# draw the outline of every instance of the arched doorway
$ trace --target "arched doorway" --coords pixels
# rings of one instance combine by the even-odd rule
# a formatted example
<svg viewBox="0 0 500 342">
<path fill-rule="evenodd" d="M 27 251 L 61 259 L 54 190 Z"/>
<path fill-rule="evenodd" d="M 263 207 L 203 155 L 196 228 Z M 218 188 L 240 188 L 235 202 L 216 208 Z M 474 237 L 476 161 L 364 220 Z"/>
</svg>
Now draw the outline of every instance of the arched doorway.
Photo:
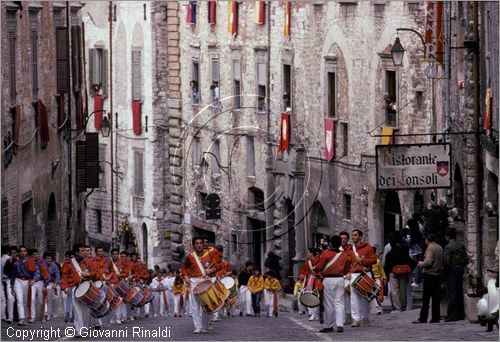
<svg viewBox="0 0 500 342">
<path fill-rule="evenodd" d="M 327 237 L 330 233 L 329 229 L 328 220 L 326 213 L 323 207 L 319 201 L 315 201 L 312 208 L 311 212 L 310 231 L 309 238 L 308 247 L 321 248 L 321 240 Z"/>
<path fill-rule="evenodd" d="M 294 260 L 296 248 L 295 235 L 295 218 L 294 207 L 292 203 L 291 199 L 286 199 L 284 205 L 284 213 L 283 220 L 284 229 L 287 233 L 287 255 L 284 262 L 283 268 L 285 272 L 285 277 L 283 280 L 283 287 L 285 288 L 285 292 L 289 292 L 289 288 L 293 290 L 294 281 L 293 278 L 293 274 Z"/>
<path fill-rule="evenodd" d="M 47 217 L 46 246 L 46 251 L 56 256 L 57 248 L 57 239 L 58 241 L 57 234 L 56 223 L 57 218 L 56 209 L 56 204 L 55 197 L 54 193 L 51 193 L 49 201 Z"/>
<path fill-rule="evenodd" d="M 147 266 L 148 262 L 148 254 L 149 256 L 148 249 L 148 232 L 146 223 L 143 223 L 142 226 L 142 240 L 143 244 L 142 249 L 143 253 L 142 258 L 143 261 Z"/>
<path fill-rule="evenodd" d="M 384 245 L 388 240 L 388 235 L 392 232 L 401 230 L 403 226 L 400 203 L 398 195 L 396 191 L 390 191 L 386 193 L 384 209 Z"/>
</svg>

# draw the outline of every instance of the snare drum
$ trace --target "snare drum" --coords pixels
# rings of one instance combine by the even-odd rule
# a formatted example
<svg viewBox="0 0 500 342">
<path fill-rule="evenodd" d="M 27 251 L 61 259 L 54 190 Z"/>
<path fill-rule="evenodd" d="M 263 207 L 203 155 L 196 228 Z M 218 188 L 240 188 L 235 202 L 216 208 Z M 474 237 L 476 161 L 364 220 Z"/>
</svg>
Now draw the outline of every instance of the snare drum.
<svg viewBox="0 0 500 342">
<path fill-rule="evenodd" d="M 92 309 L 98 309 L 106 302 L 106 298 L 105 293 L 89 281 L 83 281 L 75 290 L 75 297 L 81 302 L 87 306 Z"/>
<path fill-rule="evenodd" d="M 317 283 L 316 277 L 314 275 L 310 275 L 304 279 L 304 284 L 303 289 L 299 295 L 299 300 L 304 306 L 312 308 L 320 305 L 320 294 Z"/>
<path fill-rule="evenodd" d="M 228 300 L 229 299 L 231 299 L 237 296 L 238 291 L 235 280 L 231 277 L 224 277 L 220 280 L 224 286 L 229 292 Z"/>
<path fill-rule="evenodd" d="M 349 295 L 351 294 L 351 288 L 350 279 L 344 279 L 345 292 L 348 296 Z"/>
<path fill-rule="evenodd" d="M 138 307 L 141 307 L 150 302 L 154 299 L 154 296 L 152 292 L 149 287 L 146 286 L 142 288 L 143 300 L 139 303 Z"/>
<path fill-rule="evenodd" d="M 95 318 L 101 318 L 105 316 L 111 312 L 111 307 L 108 301 L 105 301 L 102 305 L 95 309 L 91 309 L 91 315 Z"/>
<path fill-rule="evenodd" d="M 124 279 L 123 279 L 114 286 L 115 291 L 117 292 L 120 297 L 125 298 L 130 289 L 129 282 Z"/>
<path fill-rule="evenodd" d="M 140 304 L 144 298 L 144 296 L 141 289 L 140 288 L 136 286 L 137 287 L 130 288 L 125 297 L 125 302 L 129 303 L 136 307 L 140 305 Z"/>
<path fill-rule="evenodd" d="M 114 289 L 112 286 L 105 283 L 101 281 L 97 281 L 93 284 L 98 287 L 103 291 L 105 292 L 106 300 L 109 304 L 110 308 L 110 310 L 115 310 L 122 301 L 122 299 Z"/>
<path fill-rule="evenodd" d="M 210 280 L 213 284 L 215 291 L 217 291 L 220 297 L 224 299 L 224 301 L 229 298 L 230 294 L 230 291 L 227 289 L 222 281 L 215 277 L 212 277 Z"/>
<path fill-rule="evenodd" d="M 205 311 L 210 314 L 215 312 L 223 308 L 224 306 L 225 299 L 220 292 L 215 289 L 215 285 L 209 280 L 205 280 L 197 284 L 193 289 L 193 294 L 200 303 Z M 230 292 L 226 290 L 228 293 Z"/>
<path fill-rule="evenodd" d="M 365 272 L 361 272 L 352 283 L 352 287 L 364 298 L 369 302 L 377 297 L 380 291 L 379 285 Z"/>
</svg>

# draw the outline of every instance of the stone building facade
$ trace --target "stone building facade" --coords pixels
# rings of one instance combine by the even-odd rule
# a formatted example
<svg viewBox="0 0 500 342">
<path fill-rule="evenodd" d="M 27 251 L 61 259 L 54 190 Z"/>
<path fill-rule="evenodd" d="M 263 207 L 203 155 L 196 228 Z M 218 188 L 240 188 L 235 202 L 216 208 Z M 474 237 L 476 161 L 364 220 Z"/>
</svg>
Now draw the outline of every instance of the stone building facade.
<svg viewBox="0 0 500 342">
<path fill-rule="evenodd" d="M 256 24 L 254 18 L 254 2 L 237 2 L 237 34 L 228 33 L 228 3 L 216 2 L 216 23 L 208 23 L 208 2 L 197 2 L 195 24 L 186 23 L 188 4 L 181 6 L 180 17 L 181 85 L 184 128 L 182 132 L 185 176 L 184 183 L 184 218 L 185 244 L 194 235 L 204 234 L 215 244 L 223 244 L 228 257 L 239 269 L 248 258 L 262 267 L 267 252 L 273 250 L 281 259 L 287 286 L 291 286 L 293 273 L 304 259 L 306 247 L 318 246 L 322 237 L 345 230 L 362 229 L 370 242 L 381 247 L 389 231 L 402 229 L 406 220 L 430 198 L 430 191 L 379 192 L 376 188 L 375 169 L 375 145 L 380 144 L 382 127 L 390 124 L 385 112 L 384 93 L 394 95 L 400 108 L 393 124 L 399 134 L 433 132 L 437 115 L 431 109 L 439 95 L 431 90 L 432 81 L 423 75 L 424 61 L 419 40 L 408 36 L 404 43 L 407 57 L 402 68 L 395 68 L 389 55 L 398 27 L 423 30 L 425 11 L 424 3 L 393 2 L 291 1 L 291 37 L 284 36 L 285 2 L 267 3 L 265 24 Z M 278 153 L 281 112 L 291 107 L 290 153 Z M 335 158 L 329 163 L 324 157 L 324 120 L 327 116 L 335 119 Z M 206 219 L 206 195 L 214 192 L 220 196 L 221 220 Z M 432 137 L 396 137 L 396 143 L 413 143 L 432 142 Z M 260 106 L 258 96 L 268 97 L 269 106 Z M 200 93 L 193 95 L 191 80 L 197 81 Z M 205 161 L 209 170 L 203 172 Z"/>
<path fill-rule="evenodd" d="M 498 34 L 499 6 L 498 2 L 448 2 L 445 7 L 445 13 L 450 21 L 450 77 L 440 90 L 445 97 L 448 93 L 449 101 L 443 101 L 443 116 L 442 127 L 450 132 L 464 132 L 464 134 L 450 135 L 447 140 L 452 143 L 453 186 L 449 194 L 449 206 L 453 208 L 454 225 L 463 236 L 471 259 L 470 271 L 482 281 L 494 275 L 486 271 L 495 267 L 495 250 L 498 240 L 498 138 L 499 110 L 497 101 L 499 85 L 499 38 Z M 487 106 L 486 101 L 488 90 L 491 90 L 490 127 L 485 126 Z"/>
<path fill-rule="evenodd" d="M 69 74 L 69 58 L 74 68 L 84 62 L 77 47 L 81 41 L 81 3 L 72 1 L 67 8 L 66 3 L 29 1 L 13 2 L 3 1 L 1 5 L 2 45 L 1 67 L 2 81 L 1 102 L 2 168 L 1 179 L 2 211 L 1 215 L 2 245 L 24 245 L 37 248 L 41 254 L 46 251 L 54 253 L 59 259 L 64 257 L 64 252 L 83 234 L 84 220 L 83 197 L 75 192 L 74 151 L 75 142 L 80 139 L 77 131 L 83 121 L 86 88 L 79 72 Z M 74 42 L 73 50 L 69 50 L 68 31 Z"/>
<path fill-rule="evenodd" d="M 168 115 L 169 106 L 178 107 L 179 97 L 172 88 L 180 86 L 170 75 L 175 64 L 169 58 L 171 39 L 167 40 L 167 32 L 178 18 L 175 9 L 175 3 L 147 2 L 113 2 L 111 6 L 106 2 L 92 2 L 87 4 L 83 20 L 86 26 L 85 51 L 88 59 L 99 50 L 96 56 L 108 65 L 109 69 L 102 75 L 108 87 L 105 91 L 103 106 L 112 122 L 111 133 L 113 141 L 100 137 L 100 156 L 102 171 L 100 186 L 88 198 L 86 215 L 87 221 L 87 240 L 93 246 L 100 244 L 138 252 L 143 260 L 151 267 L 156 264 L 166 267 L 171 258 L 169 238 L 179 239 L 178 235 L 172 234 L 168 227 L 170 223 L 170 203 L 178 201 L 172 198 L 170 171 L 172 147 L 177 143 L 171 143 L 169 126 L 176 115 Z M 100 81 L 97 76 L 90 78 L 99 64 L 88 63 L 87 67 L 89 84 Z M 87 131 L 96 131 L 95 114 Z M 133 110 L 133 101 L 140 103 L 140 113 Z M 114 198 L 111 198 L 111 177 L 113 177 Z M 113 159 L 114 173 L 108 164 Z M 111 219 L 114 214 L 114 227 Z M 179 62 L 177 53 L 177 71 Z M 170 100 L 167 94 L 176 100 Z"/>
</svg>

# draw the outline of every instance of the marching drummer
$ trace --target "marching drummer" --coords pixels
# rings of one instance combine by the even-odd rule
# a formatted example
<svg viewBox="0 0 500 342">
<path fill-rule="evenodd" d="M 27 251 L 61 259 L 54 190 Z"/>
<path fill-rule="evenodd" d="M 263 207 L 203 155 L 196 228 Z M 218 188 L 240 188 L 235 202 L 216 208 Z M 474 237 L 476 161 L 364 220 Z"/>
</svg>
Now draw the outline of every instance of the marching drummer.
<svg viewBox="0 0 500 342">
<path fill-rule="evenodd" d="M 343 332 L 344 316 L 344 303 L 345 299 L 344 292 L 344 276 L 349 273 L 350 267 L 350 260 L 348 254 L 340 251 L 341 241 L 339 235 L 333 235 L 330 240 L 331 248 L 322 252 L 319 260 L 315 266 L 313 271 L 322 273 L 324 290 L 323 294 L 325 310 L 324 317 L 324 326 L 319 332 L 334 332 L 333 326 L 335 321 L 338 332 Z"/>
<path fill-rule="evenodd" d="M 345 324 L 351 324 L 352 322 L 351 309 L 351 292 L 350 279 L 345 279 Z M 349 244 L 349 233 L 345 231 L 340 231 L 339 235 L 341 239 L 341 245 L 340 250 L 346 252 L 346 253 L 352 249 L 352 244 Z"/>
<path fill-rule="evenodd" d="M 90 309 L 76 298 L 74 289 L 81 283 L 81 281 L 91 277 L 91 274 L 88 269 L 88 266 L 85 259 L 86 251 L 85 247 L 79 244 L 73 246 L 73 251 L 75 254 L 75 258 L 71 258 L 70 262 L 63 265 L 61 281 L 61 289 L 67 294 L 72 292 L 72 305 L 74 321 L 74 325 L 76 330 L 76 336 L 78 336 L 81 328 L 86 327 L 90 327 L 91 317 L 91 313 Z"/>
<path fill-rule="evenodd" d="M 185 259 L 181 270 L 181 274 L 185 283 L 190 286 L 191 290 L 191 298 L 190 298 L 193 322 L 195 329 L 192 333 L 206 333 L 208 329 L 208 315 L 204 310 L 201 304 L 198 300 L 195 300 L 193 290 L 198 284 L 206 279 L 206 277 L 216 273 L 217 269 L 217 260 L 214 254 L 208 253 L 204 253 L 203 239 L 199 237 L 194 237 L 192 240 L 194 251 L 188 254 Z"/>
<path fill-rule="evenodd" d="M 224 256 L 224 250 L 222 245 L 217 245 L 212 252 L 213 253 L 217 253 L 215 254 L 219 261 L 218 264 L 218 269 L 216 275 L 219 278 L 223 278 L 231 275 L 232 271 L 231 265 L 230 264 Z M 226 308 L 223 309 L 219 311 L 218 311 L 213 314 L 213 320 L 214 322 L 222 320 L 220 318 L 221 314 L 223 316 L 225 312 Z"/>
<path fill-rule="evenodd" d="M 370 271 L 373 264 L 375 264 L 377 259 L 372 247 L 367 243 L 362 241 L 363 233 L 360 229 L 354 229 L 351 235 L 353 244 L 352 249 L 348 251 L 351 261 L 350 273 L 351 287 L 359 276 L 370 276 L 371 272 Z M 351 290 L 351 310 L 353 321 L 351 326 L 356 327 L 369 324 L 369 319 L 370 303 L 360 294 L 355 290 Z"/>
<path fill-rule="evenodd" d="M 308 248 L 306 255 L 306 260 L 302 266 L 299 272 L 299 280 L 305 281 L 309 276 L 313 274 L 313 270 L 319 259 L 315 248 Z M 314 308 L 308 308 L 308 312 L 310 316 L 309 321 L 318 320 L 319 316 L 318 309 L 320 308 L 316 307 Z M 314 284 L 315 284 L 314 288 L 321 291 L 323 286 L 319 279 L 315 279 Z"/>
</svg>

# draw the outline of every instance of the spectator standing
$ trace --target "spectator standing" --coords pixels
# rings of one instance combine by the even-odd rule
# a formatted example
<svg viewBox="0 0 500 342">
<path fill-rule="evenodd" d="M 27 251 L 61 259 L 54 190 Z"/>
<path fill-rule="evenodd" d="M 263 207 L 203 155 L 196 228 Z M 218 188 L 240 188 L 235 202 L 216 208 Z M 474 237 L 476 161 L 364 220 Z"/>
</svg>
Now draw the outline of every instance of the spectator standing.
<svg viewBox="0 0 500 342">
<path fill-rule="evenodd" d="M 444 282 L 448 305 L 447 310 L 447 317 L 446 322 L 458 321 L 464 319 L 465 315 L 463 292 L 463 275 L 468 259 L 467 253 L 463 243 L 456 241 L 456 230 L 452 228 L 445 233 L 445 238 L 448 242 L 444 249 L 444 258 L 443 262 L 444 266 L 443 273 L 445 281 Z"/>
</svg>

